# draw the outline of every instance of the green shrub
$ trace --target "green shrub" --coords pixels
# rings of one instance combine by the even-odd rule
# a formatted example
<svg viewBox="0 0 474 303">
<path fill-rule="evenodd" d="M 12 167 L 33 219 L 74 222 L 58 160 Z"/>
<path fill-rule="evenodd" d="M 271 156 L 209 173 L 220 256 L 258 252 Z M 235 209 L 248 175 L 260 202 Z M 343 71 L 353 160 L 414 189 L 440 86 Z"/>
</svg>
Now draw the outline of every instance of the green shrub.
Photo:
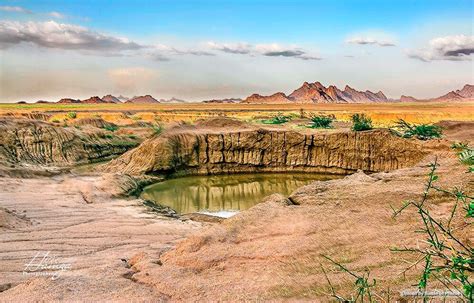
<svg viewBox="0 0 474 303">
<path fill-rule="evenodd" d="M 357 131 L 371 130 L 373 127 L 371 118 L 364 114 L 353 114 L 351 118 L 353 123 L 352 128 L 352 130 Z"/>
<path fill-rule="evenodd" d="M 396 125 L 395 129 L 399 135 L 405 138 L 410 138 L 415 137 L 421 140 L 427 140 L 436 138 L 440 138 L 442 134 L 442 130 L 440 126 L 425 124 L 411 124 L 407 122 L 400 118 Z"/>
<path fill-rule="evenodd" d="M 113 124 L 107 124 L 106 126 L 105 124 L 103 128 L 106 130 L 113 132 L 117 130 L 118 130 L 118 126 L 117 126 Z"/>
<path fill-rule="evenodd" d="M 57 119 L 53 119 L 52 122 L 55 123 L 59 123 L 61 122 Z"/>
<path fill-rule="evenodd" d="M 129 138 L 134 140 L 138 138 L 136 137 L 138 136 L 131 134 L 127 136 L 129 137 Z"/>
<path fill-rule="evenodd" d="M 77 113 L 75 112 L 68 112 L 67 115 L 67 117 L 71 119 L 75 119 L 77 117 Z"/>
<path fill-rule="evenodd" d="M 468 146 L 468 144 L 464 143 L 453 143 L 452 148 L 456 150 L 460 162 L 468 166 L 469 166 L 468 171 L 472 173 L 474 173 L 474 149 Z"/>
<path fill-rule="evenodd" d="M 312 116 L 311 119 L 311 125 L 308 127 L 313 128 L 332 128 L 332 126 L 333 118 L 326 116 Z"/>
<path fill-rule="evenodd" d="M 162 133 L 164 129 L 164 127 L 160 124 L 155 124 L 151 125 L 151 126 L 154 135 L 158 135 Z"/>
<path fill-rule="evenodd" d="M 264 124 L 282 124 L 286 123 L 291 120 L 291 117 L 289 116 L 285 116 L 281 113 L 279 112 L 277 115 L 270 119 L 260 121 Z"/>
</svg>

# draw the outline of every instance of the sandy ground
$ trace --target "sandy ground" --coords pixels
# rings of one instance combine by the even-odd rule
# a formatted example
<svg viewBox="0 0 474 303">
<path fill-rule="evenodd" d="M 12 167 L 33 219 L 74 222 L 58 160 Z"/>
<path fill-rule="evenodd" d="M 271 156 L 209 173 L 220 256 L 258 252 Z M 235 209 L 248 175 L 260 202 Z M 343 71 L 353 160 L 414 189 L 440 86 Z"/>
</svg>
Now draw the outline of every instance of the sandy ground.
<svg viewBox="0 0 474 303">
<path fill-rule="evenodd" d="M 136 299 L 158 301 L 167 298 L 162 293 L 151 287 L 135 282 L 132 276 L 133 272 L 127 261 L 138 252 L 145 252 L 156 259 L 165 251 L 175 246 L 176 242 L 199 228 L 201 224 L 195 222 L 170 219 L 152 213 L 148 213 L 138 200 L 102 199 L 94 199 L 93 203 L 86 203 L 82 192 L 97 181 L 95 177 L 83 178 L 60 177 L 48 179 L 0 179 L 0 260 L 0 290 L 10 289 L 0 293 L 0 301 L 10 301 L 23 302 L 27 301 L 74 300 L 88 301 L 103 300 L 131 300 Z M 49 277 L 33 277 L 37 273 L 44 273 L 49 271 L 30 267 L 27 276 L 23 272 L 27 264 L 38 254 L 35 264 L 39 263 L 42 256 L 49 252 L 49 257 L 56 257 L 49 263 L 70 264 L 70 269 L 60 272 L 60 276 L 54 281 Z"/>
<path fill-rule="evenodd" d="M 274 195 L 254 207 L 220 223 L 200 223 L 188 220 L 170 219 L 147 211 L 138 200 L 115 199 L 99 189 L 100 176 L 83 176 L 63 175 L 47 178 L 42 177 L 29 179 L 0 178 L 0 302 L 63 301 L 247 301 L 270 300 L 327 301 L 329 296 L 328 284 L 321 270 L 321 263 L 327 268 L 329 277 L 341 292 L 349 293 L 353 283 L 321 258 L 321 253 L 330 256 L 357 272 L 370 269 L 382 292 L 390 287 L 395 299 L 401 290 L 410 289 L 420 274 L 419 268 L 409 272 L 405 278 L 400 274 L 412 258 L 399 256 L 389 251 L 391 247 L 417 244 L 420 239 L 414 232 L 420 223 L 413 211 L 393 221 L 390 205 L 398 206 L 406 199 L 419 199 L 428 171 L 426 164 L 434 160 L 432 155 L 414 167 L 368 176 L 361 172 L 340 180 L 313 183 L 297 190 L 289 197 L 299 205 L 289 205 L 287 197 Z M 474 190 L 474 179 L 459 162 L 452 151 L 438 152 L 440 185 L 450 188 L 457 186 L 472 194 Z M 42 264 L 64 265 L 65 269 L 55 281 L 49 276 L 37 277 L 33 274 L 52 272 L 46 269 L 25 267 L 37 255 L 36 263 L 47 252 L 51 258 Z M 473 142 L 473 133 L 467 125 L 448 124 L 445 138 Z M 452 200 L 438 193 L 430 206 L 434 215 L 446 216 L 452 206 Z M 462 230 L 461 238 L 474 243 L 474 232 L 471 228 Z"/>
<path fill-rule="evenodd" d="M 152 285 L 175 300 L 192 301 L 305 300 L 326 302 L 330 297 L 330 290 L 321 268 L 321 263 L 327 268 L 328 275 L 341 294 L 349 295 L 355 283 L 320 256 L 324 254 L 333 258 L 359 274 L 368 269 L 377 281 L 378 300 L 383 301 L 389 288 L 392 298 L 399 298 L 402 290 L 416 290 L 415 284 L 420 275 L 420 266 L 406 273 L 406 278 L 401 274 L 409 262 L 415 261 L 414 256 L 391 253 L 390 248 L 422 244 L 420 235 L 413 232 L 422 226 L 414 210 L 410 210 L 396 220 L 392 219 L 391 205 L 400 206 L 404 200 L 420 198 L 426 178 L 427 167 L 421 166 L 368 176 L 362 173 L 352 175 L 344 179 L 313 183 L 297 190 L 290 197 L 297 205 L 287 205 L 285 197 L 275 196 L 236 216 L 203 230 L 181 242 L 178 246 L 161 257 L 162 267 L 144 260 L 135 265 L 139 272 L 135 276 L 138 281 Z M 474 188 L 474 179 L 456 164 L 455 159 L 441 159 L 439 184 L 447 188 L 457 186 L 471 193 Z M 434 194 L 430 203 L 432 213 L 445 219 L 454 202 L 444 195 Z M 469 243 L 473 241 L 474 229 L 470 227 L 463 230 L 460 237 Z M 433 284 L 434 288 L 441 286 Z"/>
</svg>

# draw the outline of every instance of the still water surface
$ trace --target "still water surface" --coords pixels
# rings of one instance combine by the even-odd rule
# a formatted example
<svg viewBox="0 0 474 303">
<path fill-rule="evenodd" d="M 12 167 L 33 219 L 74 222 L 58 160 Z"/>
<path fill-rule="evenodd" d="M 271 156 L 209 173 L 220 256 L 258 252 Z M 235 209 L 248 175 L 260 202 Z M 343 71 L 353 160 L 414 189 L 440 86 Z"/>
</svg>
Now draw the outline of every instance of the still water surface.
<svg viewBox="0 0 474 303">
<path fill-rule="evenodd" d="M 308 184 L 317 180 L 327 180 L 341 177 L 340 176 L 316 174 L 289 174 L 266 173 L 262 174 L 242 174 L 207 176 L 196 176 L 173 179 L 151 185 L 145 188 L 141 197 L 159 204 L 171 207 L 180 214 L 193 213 L 197 212 L 226 217 L 233 215 L 238 211 L 247 209 L 253 206 L 262 200 L 262 198 L 274 193 L 280 193 L 284 195 L 288 195 L 297 188 Z"/>
</svg>

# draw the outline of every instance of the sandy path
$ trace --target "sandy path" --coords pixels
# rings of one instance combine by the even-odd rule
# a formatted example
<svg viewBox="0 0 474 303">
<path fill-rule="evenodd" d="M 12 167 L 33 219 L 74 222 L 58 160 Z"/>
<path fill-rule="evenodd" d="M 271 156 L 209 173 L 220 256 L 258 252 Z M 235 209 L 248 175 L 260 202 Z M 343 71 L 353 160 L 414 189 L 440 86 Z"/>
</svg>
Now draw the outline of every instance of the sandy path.
<svg viewBox="0 0 474 303">
<path fill-rule="evenodd" d="M 16 179 L 0 178 L 0 185 L 0 281 L 0 290 L 13 287 L 0 293 L 0 301 L 63 300 L 96 300 L 165 299 L 162 294 L 143 284 L 133 282 L 127 263 L 120 259 L 128 259 L 140 252 L 146 252 L 153 258 L 174 246 L 176 242 L 197 229 L 201 224 L 191 221 L 184 222 L 165 218 L 155 214 L 147 213 L 137 200 L 102 199 L 91 204 L 87 204 L 77 188 L 97 181 L 92 178 L 78 180 L 50 179 Z M 47 253 L 56 259 L 49 263 L 71 264 L 71 269 L 62 272 L 59 278 L 53 281 L 50 277 L 35 277 L 23 274 L 25 266 L 38 253 L 37 261 Z M 45 272 L 43 269 L 34 272 Z"/>
</svg>

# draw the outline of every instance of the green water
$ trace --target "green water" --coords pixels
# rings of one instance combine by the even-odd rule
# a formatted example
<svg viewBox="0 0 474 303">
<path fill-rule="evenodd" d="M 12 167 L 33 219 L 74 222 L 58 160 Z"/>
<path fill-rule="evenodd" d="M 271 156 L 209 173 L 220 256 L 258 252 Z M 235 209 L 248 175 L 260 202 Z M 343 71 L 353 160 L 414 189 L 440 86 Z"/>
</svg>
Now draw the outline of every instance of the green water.
<svg viewBox="0 0 474 303">
<path fill-rule="evenodd" d="M 265 197 L 274 193 L 280 193 L 284 195 L 288 195 L 297 188 L 308 184 L 317 180 L 330 180 L 341 176 L 314 174 L 287 174 L 265 173 L 263 174 L 242 174 L 207 176 L 196 176 L 173 179 L 151 185 L 145 188 L 141 196 L 143 198 L 172 208 L 180 214 L 200 212 L 213 214 L 219 216 L 229 216 L 237 211 L 247 209 L 258 203 Z"/>
</svg>

